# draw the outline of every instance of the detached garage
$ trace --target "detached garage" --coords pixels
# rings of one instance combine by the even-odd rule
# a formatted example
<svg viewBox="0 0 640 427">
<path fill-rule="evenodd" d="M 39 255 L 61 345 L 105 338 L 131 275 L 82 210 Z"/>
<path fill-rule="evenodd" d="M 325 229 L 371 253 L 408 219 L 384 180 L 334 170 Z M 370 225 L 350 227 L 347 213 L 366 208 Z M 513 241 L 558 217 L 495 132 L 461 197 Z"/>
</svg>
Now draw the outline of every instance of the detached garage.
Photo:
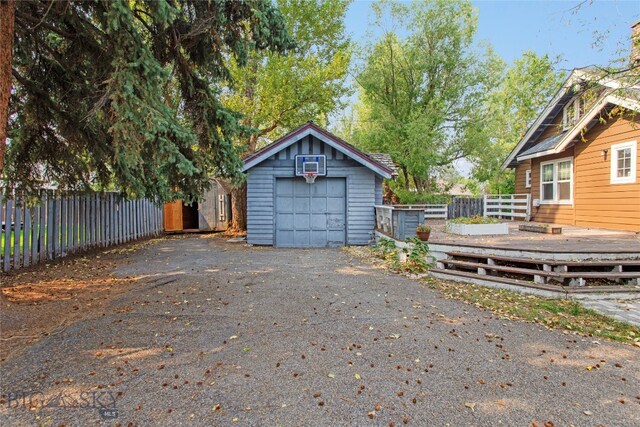
<svg viewBox="0 0 640 427">
<path fill-rule="evenodd" d="M 247 239 L 250 244 L 289 247 L 319 247 L 368 244 L 373 238 L 375 223 L 374 205 L 382 203 L 382 183 L 384 178 L 392 178 L 397 174 L 389 156 L 384 154 L 366 154 L 311 122 L 299 128 L 245 159 L 243 170 L 247 175 Z"/>
</svg>

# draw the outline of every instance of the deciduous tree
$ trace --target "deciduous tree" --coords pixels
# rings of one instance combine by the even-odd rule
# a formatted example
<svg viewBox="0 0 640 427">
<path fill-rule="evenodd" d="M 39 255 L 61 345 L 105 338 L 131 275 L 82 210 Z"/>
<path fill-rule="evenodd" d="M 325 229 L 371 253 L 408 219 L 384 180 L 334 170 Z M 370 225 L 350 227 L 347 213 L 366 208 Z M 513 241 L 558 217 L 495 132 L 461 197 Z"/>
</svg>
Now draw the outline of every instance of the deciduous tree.
<svg viewBox="0 0 640 427">
<path fill-rule="evenodd" d="M 256 51 L 249 55 L 247 66 L 241 67 L 234 58 L 229 61 L 232 90 L 224 96 L 223 101 L 227 107 L 243 114 L 242 124 L 255 130 L 248 136 L 239 138 L 237 142 L 243 155 L 250 155 L 258 148 L 306 122 L 312 120 L 322 125 L 326 124 L 327 116 L 341 106 L 341 99 L 348 91 L 345 83 L 351 56 L 351 45 L 345 33 L 344 20 L 349 1 L 343 0 L 278 0 L 277 5 L 284 16 L 288 30 L 298 46 L 285 55 L 274 52 Z M 232 193 L 233 216 L 233 228 L 240 230 L 246 227 L 246 190 L 241 186 Z"/>
<path fill-rule="evenodd" d="M 477 130 L 481 125 L 475 112 L 480 109 L 501 71 L 502 63 L 489 48 L 480 56 L 472 47 L 477 25 L 477 15 L 470 3 L 465 1 L 444 1 L 422 2 L 415 1 L 409 5 L 397 2 L 384 2 L 373 5 L 380 25 L 384 16 L 389 16 L 402 27 L 396 31 L 387 31 L 382 38 L 367 48 L 364 66 L 357 78 L 361 103 L 358 119 L 359 125 L 354 135 L 360 145 L 370 151 L 388 152 L 400 166 L 401 180 L 406 187 L 413 186 L 420 192 L 433 186 L 434 176 L 439 169 L 484 148 L 487 140 Z"/>
</svg>

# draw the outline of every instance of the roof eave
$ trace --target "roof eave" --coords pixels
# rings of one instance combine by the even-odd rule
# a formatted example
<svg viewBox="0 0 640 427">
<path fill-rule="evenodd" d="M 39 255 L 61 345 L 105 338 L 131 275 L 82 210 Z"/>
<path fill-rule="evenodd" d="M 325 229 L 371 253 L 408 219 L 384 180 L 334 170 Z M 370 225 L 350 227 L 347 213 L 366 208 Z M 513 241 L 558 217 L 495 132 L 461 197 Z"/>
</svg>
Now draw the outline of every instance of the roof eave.
<svg viewBox="0 0 640 427">
<path fill-rule="evenodd" d="M 263 149 L 244 159 L 244 164 L 241 171 L 245 172 L 268 158 L 274 154 L 286 148 L 305 136 L 312 135 L 327 144 L 386 179 L 391 179 L 393 176 L 393 171 L 372 159 L 364 153 L 342 140 L 318 127 L 311 121 L 281 138 Z"/>
<path fill-rule="evenodd" d="M 555 148 L 524 156 L 518 156 L 516 159 L 517 162 L 559 153 L 565 150 L 582 129 L 587 128 L 589 124 L 608 104 L 612 104 L 624 107 L 624 108 L 640 112 L 640 102 L 626 98 L 622 98 L 615 95 L 605 95 L 597 102 L 593 106 L 578 122 L 560 141 Z"/>
</svg>

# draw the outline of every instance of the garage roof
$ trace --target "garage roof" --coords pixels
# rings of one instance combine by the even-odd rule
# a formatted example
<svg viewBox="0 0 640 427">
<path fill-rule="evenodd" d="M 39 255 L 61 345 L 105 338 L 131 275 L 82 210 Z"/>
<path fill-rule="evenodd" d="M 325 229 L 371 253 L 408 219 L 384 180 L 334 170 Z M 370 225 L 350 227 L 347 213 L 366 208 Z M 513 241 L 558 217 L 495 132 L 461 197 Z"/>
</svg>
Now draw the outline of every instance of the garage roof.
<svg viewBox="0 0 640 427">
<path fill-rule="evenodd" d="M 298 141 L 306 136 L 311 135 L 315 137 L 329 145 L 355 161 L 363 165 L 384 178 L 391 178 L 397 175 L 396 170 L 389 165 L 390 157 L 381 153 L 370 155 L 366 154 L 333 134 L 319 127 L 311 121 L 306 123 L 302 126 L 270 144 L 253 154 L 245 158 L 242 170 L 244 172 Z M 384 160 L 381 156 L 387 156 Z"/>
</svg>

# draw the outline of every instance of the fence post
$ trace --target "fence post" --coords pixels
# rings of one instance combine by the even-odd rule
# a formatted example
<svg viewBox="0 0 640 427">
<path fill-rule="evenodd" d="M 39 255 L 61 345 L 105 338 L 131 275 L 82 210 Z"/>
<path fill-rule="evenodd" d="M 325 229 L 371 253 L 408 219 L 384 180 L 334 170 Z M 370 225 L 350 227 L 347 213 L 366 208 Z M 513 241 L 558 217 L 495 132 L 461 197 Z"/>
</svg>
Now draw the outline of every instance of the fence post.
<svg viewBox="0 0 640 427">
<path fill-rule="evenodd" d="M 21 203 L 16 194 L 15 203 L 14 236 L 14 269 L 20 268 L 21 259 L 20 258 L 20 243 L 21 237 L 22 215 Z"/>
<path fill-rule="evenodd" d="M 484 195 L 483 198 L 483 216 L 486 217 L 487 217 L 488 210 L 487 207 L 487 195 Z"/>
<path fill-rule="evenodd" d="M 10 262 L 11 242 L 10 235 L 11 237 L 12 220 L 12 216 L 13 204 L 11 199 L 6 199 L 5 229 L 4 255 L 3 267 L 5 272 L 8 272 L 10 268 Z"/>
<path fill-rule="evenodd" d="M 40 211 L 39 206 L 34 206 L 33 211 L 32 219 L 31 248 L 31 260 L 32 264 L 38 263 L 39 253 L 39 238 L 40 226 L 39 215 Z"/>
<path fill-rule="evenodd" d="M 61 257 L 67 256 L 67 239 L 68 231 L 67 233 L 68 221 L 68 198 L 61 194 L 60 195 L 61 210 L 60 221 L 60 229 L 61 233 L 60 252 Z"/>
<path fill-rule="evenodd" d="M 27 266 L 30 265 L 31 247 L 31 212 L 29 207 L 25 206 L 24 209 L 24 219 L 23 242 L 23 266 Z"/>
</svg>

